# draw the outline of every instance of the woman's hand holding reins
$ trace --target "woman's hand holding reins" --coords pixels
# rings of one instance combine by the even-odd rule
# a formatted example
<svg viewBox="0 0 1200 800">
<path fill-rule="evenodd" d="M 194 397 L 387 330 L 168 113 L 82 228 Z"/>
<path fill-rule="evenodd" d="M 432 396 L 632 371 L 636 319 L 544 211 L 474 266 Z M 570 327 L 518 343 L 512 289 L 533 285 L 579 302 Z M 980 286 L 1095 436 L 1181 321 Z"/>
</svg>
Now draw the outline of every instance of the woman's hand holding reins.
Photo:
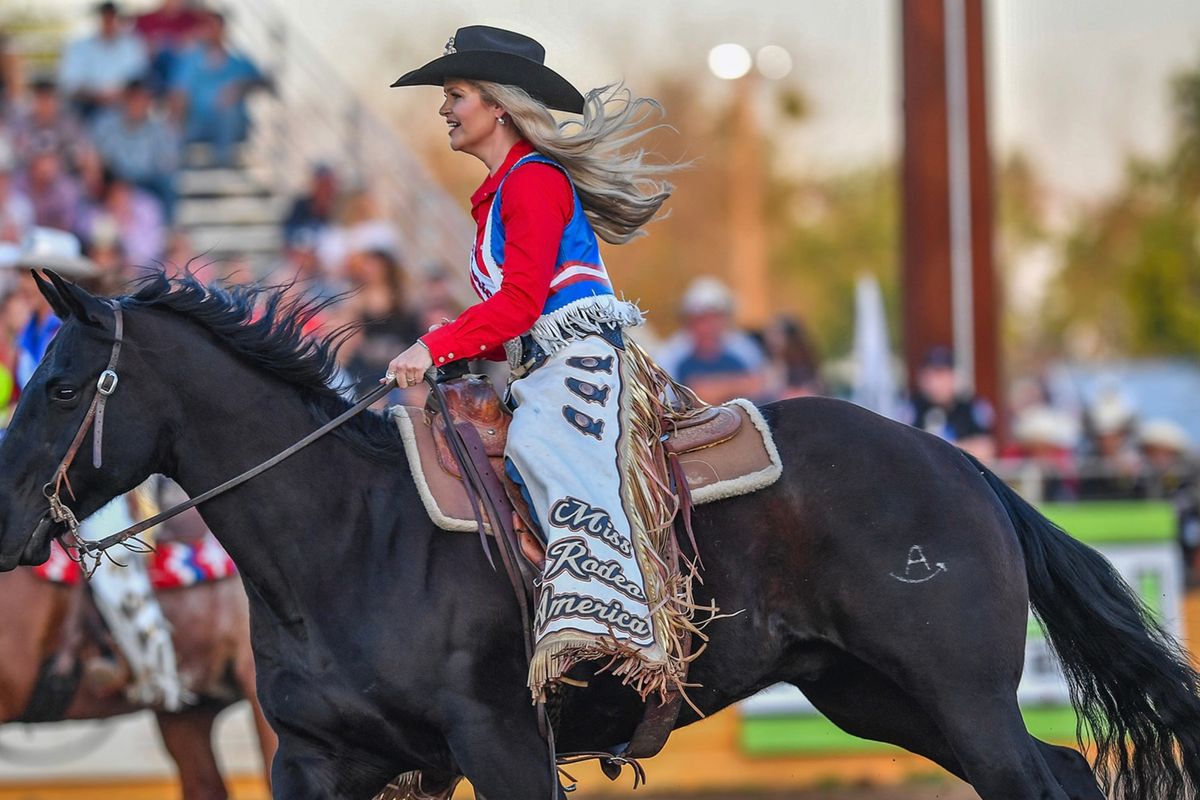
<svg viewBox="0 0 1200 800">
<path fill-rule="evenodd" d="M 380 382 L 385 383 L 394 378 L 400 388 L 406 388 L 421 382 L 426 372 L 433 364 L 432 357 L 427 347 L 422 342 L 418 341 L 391 361 L 388 366 L 386 375 Z"/>
</svg>

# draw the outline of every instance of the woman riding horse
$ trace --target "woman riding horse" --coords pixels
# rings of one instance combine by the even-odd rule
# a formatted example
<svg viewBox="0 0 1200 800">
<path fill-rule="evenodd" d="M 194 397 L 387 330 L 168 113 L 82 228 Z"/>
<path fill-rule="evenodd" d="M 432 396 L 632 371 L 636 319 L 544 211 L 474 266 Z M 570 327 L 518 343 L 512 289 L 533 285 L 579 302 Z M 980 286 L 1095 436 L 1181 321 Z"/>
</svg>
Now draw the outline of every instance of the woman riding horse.
<svg viewBox="0 0 1200 800">
<path fill-rule="evenodd" d="M 537 698 L 578 661 L 616 656 L 615 672 L 645 695 L 680 680 L 683 654 L 679 635 L 690 626 L 687 604 L 674 602 L 670 577 L 657 572 L 649 536 L 669 526 L 674 503 L 646 473 L 657 428 L 667 378 L 622 331 L 643 321 L 640 309 L 615 294 L 598 249 L 597 237 L 616 245 L 637 237 L 673 189 L 659 178 L 673 166 L 644 164 L 642 154 L 619 151 L 645 133 L 635 130 L 658 105 L 625 91 L 594 89 L 585 97 L 544 63 L 544 48 L 528 36 L 485 26 L 459 28 L 441 57 L 401 77 L 393 86 L 439 85 L 446 96 L 439 112 L 448 123 L 450 148 L 482 160 L 490 173 L 470 199 L 477 230 L 470 258 L 470 282 L 483 301 L 431 331 L 390 363 L 387 377 L 406 387 L 419 382 L 428 368 L 468 358 L 506 359 L 513 372 L 507 398 L 513 414 L 505 468 L 524 493 L 549 546 L 535 623 L 537 642 L 528 680 Z M 602 535 L 589 535 L 578 519 L 602 518 Z M 550 109 L 583 115 L 579 122 L 557 123 Z"/>
</svg>

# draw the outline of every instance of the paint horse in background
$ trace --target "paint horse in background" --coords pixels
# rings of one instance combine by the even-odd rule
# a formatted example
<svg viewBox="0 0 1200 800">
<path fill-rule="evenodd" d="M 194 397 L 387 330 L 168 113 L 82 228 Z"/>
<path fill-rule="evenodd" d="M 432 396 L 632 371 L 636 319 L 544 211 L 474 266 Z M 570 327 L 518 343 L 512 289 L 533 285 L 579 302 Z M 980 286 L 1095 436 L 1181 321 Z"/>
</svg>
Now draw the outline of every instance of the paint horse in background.
<svg viewBox="0 0 1200 800">
<path fill-rule="evenodd" d="M 229 796 L 217 763 L 212 740 L 213 725 L 220 712 L 245 697 L 251 701 L 265 764 L 271 764 L 276 739 L 262 715 L 256 700 L 246 595 L 236 575 L 155 593 L 171 626 L 181 679 L 194 700 L 177 713 L 139 704 L 128 699 L 121 685 L 98 685 L 84 675 L 83 664 L 103 650 L 111 650 L 84 586 L 50 582 L 35 575 L 32 568 L 21 568 L 0 576 L 0 593 L 5 611 L 0 624 L 0 722 L 39 722 L 103 719 L 148 709 L 154 712 L 163 743 L 178 768 L 183 800 L 224 800 Z M 177 517 L 176 528 L 200 521 Z M 105 564 L 101 569 L 117 569 L 114 564 Z M 66 560 L 66 566 L 77 570 L 75 563 Z"/>
<path fill-rule="evenodd" d="M 1103 800 L 1094 770 L 1078 751 L 1041 742 L 1027 732 L 1017 704 L 1029 606 L 1038 614 L 1062 663 L 1076 708 L 1096 740 L 1100 774 L 1125 800 L 1195 800 L 1200 782 L 1200 676 L 1103 558 L 1056 528 L 986 469 L 943 441 L 838 400 L 798 399 L 763 407 L 784 463 L 780 481 L 757 493 L 697 507 L 692 522 L 704 570 L 695 601 L 738 613 L 707 625 L 708 646 L 692 663 L 690 699 L 706 715 L 778 682 L 792 683 L 842 729 L 921 753 L 970 783 L 983 800 Z M 521 622 L 505 576 L 492 570 L 475 537 L 439 532 L 424 511 L 398 435 L 386 418 L 369 413 L 200 509 L 240 569 L 249 594 L 259 698 L 281 741 L 272 771 L 274 797 L 289 800 L 370 799 L 397 774 L 420 770 L 423 786 L 447 796 L 462 774 L 489 800 L 532 800 L 561 796 L 527 691 Z M 152 277 L 132 296 L 117 300 L 125 324 L 119 387 L 108 400 L 103 469 L 92 468 L 86 441 L 69 475 L 81 517 L 158 471 L 174 479 L 193 496 L 276 454 L 348 406 L 329 386 L 335 367 L 328 348 L 302 334 L 309 314 L 264 289 L 207 287 L 192 278 Z M 83 423 L 99 375 L 114 353 L 115 307 L 52 275 L 41 290 L 65 324 L 24 393 L 0 452 L 0 570 L 43 561 L 64 526 L 49 519 L 42 489 Z M 637 694 L 587 663 L 571 674 L 582 683 L 560 690 L 559 752 L 617 748 L 629 739 L 642 714 Z M 936 569 L 928 580 L 912 579 L 913 547 Z M 685 707 L 679 725 L 696 722 L 698 713 Z"/>
</svg>

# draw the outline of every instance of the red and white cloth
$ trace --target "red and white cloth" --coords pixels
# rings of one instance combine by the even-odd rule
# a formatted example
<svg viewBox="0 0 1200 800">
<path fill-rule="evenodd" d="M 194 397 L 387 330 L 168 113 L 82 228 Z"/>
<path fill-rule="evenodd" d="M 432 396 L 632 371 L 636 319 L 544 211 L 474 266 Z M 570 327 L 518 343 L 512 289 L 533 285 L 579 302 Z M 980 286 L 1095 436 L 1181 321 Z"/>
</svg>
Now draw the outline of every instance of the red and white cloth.
<svg viewBox="0 0 1200 800">
<path fill-rule="evenodd" d="M 209 531 L 200 541 L 192 543 L 172 542 L 158 544 L 149 557 L 148 568 L 152 587 L 156 590 L 177 589 L 223 579 L 238 574 L 234 562 Z M 49 560 L 43 564 L 33 568 L 36 575 L 46 581 L 67 585 L 76 585 L 83 577 L 78 564 L 72 559 L 58 542 L 53 541 Z"/>
</svg>

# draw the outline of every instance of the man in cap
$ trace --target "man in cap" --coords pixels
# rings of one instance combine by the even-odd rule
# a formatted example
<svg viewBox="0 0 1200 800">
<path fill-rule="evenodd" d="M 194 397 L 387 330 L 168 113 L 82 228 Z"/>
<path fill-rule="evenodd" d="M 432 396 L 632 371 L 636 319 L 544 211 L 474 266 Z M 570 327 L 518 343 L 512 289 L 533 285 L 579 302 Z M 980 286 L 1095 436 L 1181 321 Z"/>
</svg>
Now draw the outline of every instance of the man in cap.
<svg viewBox="0 0 1200 800">
<path fill-rule="evenodd" d="M 1082 474 L 1081 499 L 1096 500 L 1129 499 L 1136 496 L 1138 479 L 1143 467 L 1141 456 L 1137 450 L 1133 437 L 1137 419 L 1135 409 L 1124 394 L 1114 383 L 1103 387 L 1087 410 L 1085 418 L 1089 435 L 1085 455 L 1081 468 Z"/>
<path fill-rule="evenodd" d="M 986 400 L 961 391 L 955 370 L 954 355 L 948 346 L 935 346 L 928 351 L 917 374 L 911 400 L 911 413 L 910 424 L 941 437 L 986 462 L 994 458 L 996 447 L 993 433 L 994 413 L 991 406 Z"/>
<path fill-rule="evenodd" d="M 165 222 L 169 225 L 174 220 L 175 190 L 175 177 L 179 164 L 180 142 L 173 126 L 153 113 L 153 98 L 148 84 L 141 78 L 127 82 L 120 104 L 99 116 L 93 128 L 93 141 L 103 160 L 116 175 L 155 196 L 160 202 Z"/>
<path fill-rule="evenodd" d="M 725 285 L 716 278 L 705 276 L 693 281 L 683 296 L 680 307 L 684 328 L 664 344 L 657 356 L 660 366 L 676 380 L 693 389 L 700 398 L 709 403 L 718 404 L 737 397 L 761 399 L 767 382 L 766 359 L 762 349 L 752 337 L 734 327 L 733 317 L 735 306 L 733 295 Z"/>
<path fill-rule="evenodd" d="M 338 182 L 336 173 L 332 166 L 322 163 L 313 166 L 308 193 L 295 199 L 283 223 L 283 237 L 286 243 L 303 232 L 318 238 L 333 224 L 338 194 Z"/>
<path fill-rule="evenodd" d="M 116 102 L 128 81 L 146 74 L 149 64 L 146 51 L 140 39 L 125 29 L 116 4 L 112 2 L 103 2 L 96 7 L 100 29 L 94 34 L 70 43 L 64 52 L 59 74 L 59 90 L 72 101 L 81 117 L 89 120 L 95 112 Z"/>
<path fill-rule="evenodd" d="M 21 106 L 13 121 L 11 132 L 13 146 L 18 163 L 28 163 L 38 152 L 53 151 L 58 153 L 63 163 L 72 171 L 78 170 L 84 159 L 90 153 L 90 142 L 76 115 L 60 101 L 55 80 L 47 75 L 40 75 L 31 82 L 28 101 Z"/>
<path fill-rule="evenodd" d="M 1136 439 L 1143 461 L 1143 469 L 1138 484 L 1138 497 L 1158 499 L 1170 499 L 1176 510 L 1178 537 L 1186 579 L 1189 585 L 1200 585 L 1200 465 L 1196 461 L 1191 437 L 1177 422 L 1163 418 L 1145 420 L 1137 428 Z"/>
<path fill-rule="evenodd" d="M 29 200 L 13 183 L 13 171 L 17 163 L 12 150 L 4 140 L 0 138 L 0 266 L 4 266 L 5 259 L 10 263 L 16 259 L 25 236 L 34 223 L 35 211 Z"/>
<path fill-rule="evenodd" d="M 1049 406 L 1038 405 L 1024 409 L 1014 420 L 1012 431 L 1014 443 L 1013 453 L 1006 453 L 1005 457 L 1015 456 L 1019 461 L 1020 491 L 1031 503 L 1045 500 L 1058 502 L 1077 500 L 1079 480 L 1075 457 L 1079 434 L 1079 424 L 1074 416 Z"/>
<path fill-rule="evenodd" d="M 225 37 L 225 16 L 214 12 L 208 15 L 199 30 L 197 43 L 180 55 L 171 86 L 171 102 L 177 117 L 182 120 L 185 142 L 204 142 L 212 145 L 214 163 L 218 166 L 232 166 L 235 146 L 245 138 L 249 125 L 246 97 L 250 91 L 268 85 L 265 77 L 248 57 L 228 47 Z"/>
</svg>

